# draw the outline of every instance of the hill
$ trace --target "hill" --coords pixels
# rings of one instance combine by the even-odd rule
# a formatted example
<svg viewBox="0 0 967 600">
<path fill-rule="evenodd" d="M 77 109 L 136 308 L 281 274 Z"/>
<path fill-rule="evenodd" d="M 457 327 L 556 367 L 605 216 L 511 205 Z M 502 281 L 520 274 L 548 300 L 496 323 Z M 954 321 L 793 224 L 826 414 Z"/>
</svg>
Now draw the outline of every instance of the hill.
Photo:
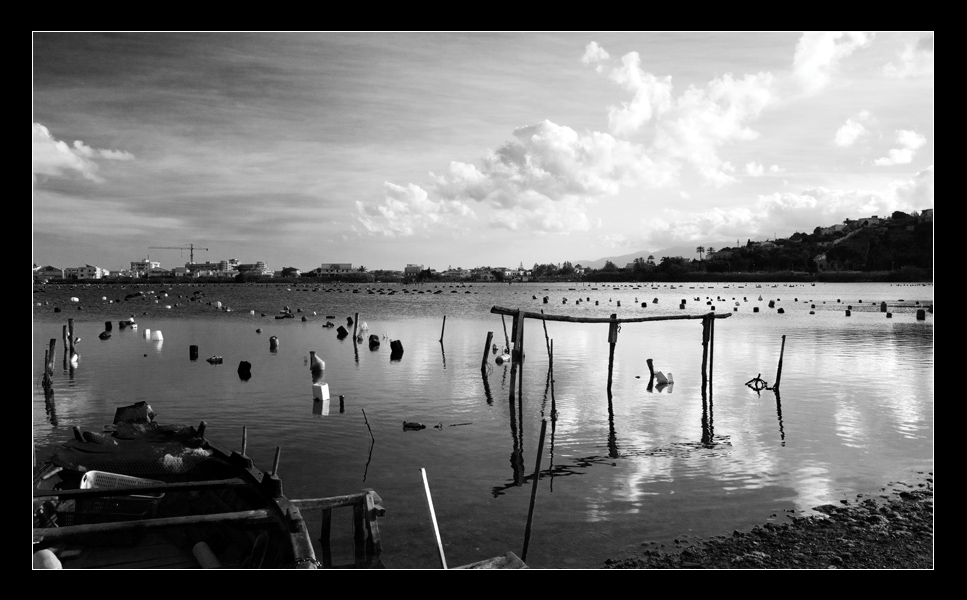
<svg viewBox="0 0 967 600">
<path fill-rule="evenodd" d="M 700 245 L 706 248 L 712 247 L 718 249 L 733 246 L 735 242 L 720 241 L 707 243 L 698 243 L 688 246 L 676 246 L 657 251 L 650 251 L 644 250 L 617 256 L 604 257 L 594 260 L 584 260 L 572 261 L 575 266 L 579 264 L 584 268 L 602 269 L 609 260 L 619 268 L 625 267 L 628 263 L 632 263 L 634 259 L 640 257 L 646 260 L 649 256 L 653 256 L 656 264 L 661 262 L 662 257 L 668 257 L 679 256 L 689 258 L 699 258 L 695 248 Z"/>
</svg>

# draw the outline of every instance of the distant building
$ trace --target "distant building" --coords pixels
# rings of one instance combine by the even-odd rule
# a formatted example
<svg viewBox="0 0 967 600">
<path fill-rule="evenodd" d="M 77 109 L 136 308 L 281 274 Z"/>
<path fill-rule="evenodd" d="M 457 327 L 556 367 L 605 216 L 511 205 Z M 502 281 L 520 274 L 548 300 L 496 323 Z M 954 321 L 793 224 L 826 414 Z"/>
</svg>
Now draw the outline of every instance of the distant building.
<svg viewBox="0 0 967 600">
<path fill-rule="evenodd" d="M 109 270 L 98 267 L 98 266 L 86 265 L 82 267 L 69 267 L 64 269 L 64 277 L 70 279 L 100 279 L 105 276 L 109 275 Z"/>
<path fill-rule="evenodd" d="M 64 278 L 64 270 L 53 266 L 45 266 L 41 267 L 33 268 L 33 280 L 36 282 L 45 282 L 51 279 L 60 279 Z"/>
<path fill-rule="evenodd" d="M 404 270 L 404 276 L 409 277 L 414 277 L 419 275 L 424 269 L 423 265 L 411 264 L 407 264 Z"/>
<path fill-rule="evenodd" d="M 933 209 L 924 209 L 918 217 L 918 222 L 933 222 Z"/>
<path fill-rule="evenodd" d="M 160 268 L 160 261 L 152 261 L 147 258 L 141 261 L 132 261 L 130 264 L 130 271 L 133 277 L 136 277 L 144 275 L 154 268 Z"/>
<path fill-rule="evenodd" d="M 223 271 L 234 271 L 237 264 L 238 264 L 236 260 L 233 264 L 228 261 L 221 261 L 217 262 L 191 263 L 186 263 L 185 269 L 191 273 Z"/>
<path fill-rule="evenodd" d="M 353 265 L 350 263 L 322 263 L 320 267 L 320 275 L 330 275 L 348 273 L 353 272 Z"/>
<path fill-rule="evenodd" d="M 240 263 L 235 266 L 235 270 L 240 274 L 251 274 L 263 276 L 272 276 L 273 272 L 268 269 L 263 261 L 257 261 L 256 263 L 246 264 L 242 264 Z"/>
</svg>

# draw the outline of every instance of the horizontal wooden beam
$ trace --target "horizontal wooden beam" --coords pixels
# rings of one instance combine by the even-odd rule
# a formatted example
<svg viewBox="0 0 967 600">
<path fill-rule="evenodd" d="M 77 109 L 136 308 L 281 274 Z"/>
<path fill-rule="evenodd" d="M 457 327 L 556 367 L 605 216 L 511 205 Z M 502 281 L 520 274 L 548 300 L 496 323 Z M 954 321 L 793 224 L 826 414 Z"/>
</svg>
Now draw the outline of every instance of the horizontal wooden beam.
<svg viewBox="0 0 967 600">
<path fill-rule="evenodd" d="M 100 533 L 111 533 L 137 531 L 169 527 L 211 523 L 246 523 L 255 524 L 281 522 L 281 517 L 264 509 L 257 510 L 163 518 L 78 525 L 48 528 L 33 528 L 33 542 L 48 541 L 81 535 L 88 535 Z"/>
<path fill-rule="evenodd" d="M 523 317 L 528 318 L 549 321 L 555 321 L 581 323 L 621 323 L 678 320 L 694 320 L 703 319 L 709 316 L 718 319 L 729 318 L 733 313 L 718 314 L 714 313 L 709 313 L 698 315 L 678 315 L 643 317 L 613 319 L 606 317 L 575 317 L 563 315 L 553 315 L 541 313 L 523 312 Z M 496 306 L 492 306 L 490 313 L 494 314 L 509 315 L 516 315 L 519 310 Z"/>
<path fill-rule="evenodd" d="M 329 509 L 366 504 L 367 497 L 370 492 L 362 492 L 354 494 L 322 498 L 308 499 L 290 499 L 290 503 L 303 512 L 307 510 L 322 509 Z M 384 516 L 385 510 L 381 504 L 382 500 L 373 492 L 375 496 L 373 499 L 373 505 L 377 516 Z"/>
<path fill-rule="evenodd" d="M 145 495 L 169 492 L 194 491 L 220 488 L 241 487 L 253 484 L 241 478 L 232 478 L 228 479 L 193 482 L 162 483 L 151 485 L 117 488 L 100 488 L 57 490 L 34 490 L 34 498 L 49 497 L 72 498 L 82 498 L 127 495 Z"/>
</svg>

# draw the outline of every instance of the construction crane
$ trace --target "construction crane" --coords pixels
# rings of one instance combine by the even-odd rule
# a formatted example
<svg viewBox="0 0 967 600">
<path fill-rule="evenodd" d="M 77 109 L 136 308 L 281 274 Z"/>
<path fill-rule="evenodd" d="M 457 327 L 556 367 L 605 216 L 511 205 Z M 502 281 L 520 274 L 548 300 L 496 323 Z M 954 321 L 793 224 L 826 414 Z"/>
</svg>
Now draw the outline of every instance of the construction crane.
<svg viewBox="0 0 967 600">
<path fill-rule="evenodd" d="M 190 251 L 190 263 L 194 264 L 194 259 L 193 257 L 194 249 L 196 249 L 192 243 L 187 246 L 173 247 L 150 247 L 147 249 L 176 249 L 180 250 L 189 249 Z M 208 251 L 208 248 L 200 248 L 196 248 L 200 250 Z"/>
</svg>

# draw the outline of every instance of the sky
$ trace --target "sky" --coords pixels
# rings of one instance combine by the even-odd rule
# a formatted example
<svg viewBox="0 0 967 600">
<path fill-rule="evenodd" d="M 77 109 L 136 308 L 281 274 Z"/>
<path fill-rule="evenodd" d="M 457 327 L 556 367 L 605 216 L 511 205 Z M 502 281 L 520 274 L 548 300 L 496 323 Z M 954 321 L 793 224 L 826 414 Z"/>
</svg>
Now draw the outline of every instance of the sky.
<svg viewBox="0 0 967 600">
<path fill-rule="evenodd" d="M 435 269 L 532 266 L 730 240 L 771 240 L 856 218 L 934 208 L 934 32 L 537 32 L 123 33 L 33 32 L 32 196 L 33 263 L 63 268 L 88 264 L 116 271 L 147 257 L 167 268 L 184 265 L 194 244 L 196 262 L 229 260 L 308 270 L 334 262 L 400 271 L 409 263 Z"/>
</svg>

